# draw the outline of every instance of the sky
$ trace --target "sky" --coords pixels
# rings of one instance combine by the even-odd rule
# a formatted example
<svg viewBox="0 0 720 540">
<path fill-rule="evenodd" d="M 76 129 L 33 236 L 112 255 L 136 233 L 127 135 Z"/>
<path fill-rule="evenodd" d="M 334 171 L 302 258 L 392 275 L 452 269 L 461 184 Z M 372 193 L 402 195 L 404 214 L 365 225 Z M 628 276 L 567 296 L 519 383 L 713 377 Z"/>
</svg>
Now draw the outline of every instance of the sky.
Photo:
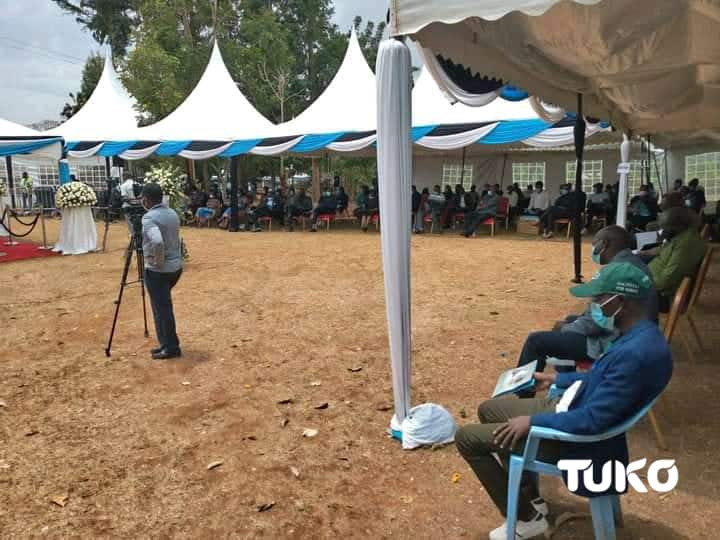
<svg viewBox="0 0 720 540">
<path fill-rule="evenodd" d="M 100 45 L 94 41 L 91 35 L 75 22 L 74 17 L 66 14 L 51 0 L 0 0 L 0 114 L 0 118 L 24 124 L 47 120 L 59 120 L 60 111 L 69 99 L 68 94 L 79 89 L 82 69 L 85 60 L 91 53 L 101 51 Z M 388 0 L 335 0 L 335 22 L 343 29 L 349 29 L 355 15 L 361 15 L 364 19 L 385 20 Z"/>
</svg>

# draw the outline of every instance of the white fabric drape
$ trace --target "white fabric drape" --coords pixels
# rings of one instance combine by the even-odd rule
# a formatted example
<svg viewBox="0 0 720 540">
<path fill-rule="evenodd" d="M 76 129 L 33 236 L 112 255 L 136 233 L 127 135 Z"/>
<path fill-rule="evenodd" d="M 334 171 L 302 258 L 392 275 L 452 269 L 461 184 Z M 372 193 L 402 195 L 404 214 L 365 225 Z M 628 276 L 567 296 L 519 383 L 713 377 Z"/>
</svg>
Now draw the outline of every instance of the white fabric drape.
<svg viewBox="0 0 720 540">
<path fill-rule="evenodd" d="M 102 147 L 103 143 L 101 142 L 95 146 L 84 150 L 71 150 L 67 152 L 68 156 L 73 158 L 80 159 L 88 158 L 94 156 Z"/>
<path fill-rule="evenodd" d="M 574 130 L 573 126 L 565 126 L 567 127 L 550 128 L 538 134 L 522 141 L 525 145 L 541 148 L 550 148 L 574 144 Z M 597 133 L 610 130 L 610 128 L 604 128 L 598 124 L 587 124 L 586 131 L 586 139 Z"/>
<path fill-rule="evenodd" d="M 432 75 L 438 86 L 448 100 L 453 103 L 460 102 L 466 105 L 476 107 L 481 107 L 487 105 L 496 99 L 499 95 L 495 92 L 491 92 L 484 94 L 475 94 L 465 91 L 454 83 L 447 75 L 445 71 L 439 63 L 434 53 L 429 49 L 423 47 L 419 47 L 426 68 Z"/>
<path fill-rule="evenodd" d="M 146 158 L 153 154 L 160 146 L 159 142 L 158 144 L 151 145 L 145 148 L 133 150 L 133 149 L 128 150 L 120 154 L 120 158 L 128 160 L 137 160 Z"/>
<path fill-rule="evenodd" d="M 257 146 L 253 148 L 250 152 L 252 154 L 264 156 L 271 156 L 281 154 L 288 151 L 302 140 L 304 136 L 299 136 L 284 143 L 279 144 L 271 146 Z"/>
<path fill-rule="evenodd" d="M 79 208 L 66 208 L 62 210 L 62 218 L 60 232 L 58 241 L 52 250 L 56 252 L 61 252 L 65 255 L 76 255 L 96 251 L 97 231 L 91 207 L 81 207 Z"/>
<path fill-rule="evenodd" d="M 460 148 L 474 143 L 486 136 L 495 129 L 498 123 L 493 123 L 488 125 L 472 130 L 450 135 L 436 136 L 425 136 L 416 141 L 417 144 L 426 148 L 438 150 L 448 150 Z"/>
<path fill-rule="evenodd" d="M 410 198 L 412 178 L 411 105 L 411 58 L 408 46 L 397 40 L 386 40 L 381 44 L 376 67 L 377 81 L 378 124 L 377 154 L 384 280 L 394 396 L 395 414 L 391 426 L 396 426 L 406 417 L 411 405 L 410 387 L 411 369 L 410 271 L 410 243 L 411 215 Z"/>
<path fill-rule="evenodd" d="M 624 228 L 626 227 L 627 201 L 627 194 L 628 190 L 627 181 L 627 173 L 621 173 L 619 180 L 618 198 L 616 220 L 617 225 Z M 631 144 L 626 134 L 623 134 L 623 142 L 620 147 L 621 157 L 621 163 L 625 164 L 629 162 Z"/>
<path fill-rule="evenodd" d="M 208 150 L 202 151 L 183 150 L 178 154 L 184 158 L 194 160 L 202 160 L 209 159 L 218 155 L 222 153 L 232 145 L 232 141 L 222 145 Z"/>
<path fill-rule="evenodd" d="M 376 134 L 373 134 L 366 137 L 350 141 L 334 142 L 326 146 L 330 150 L 341 152 L 349 152 L 358 151 L 368 147 L 375 142 L 377 138 Z"/>
<path fill-rule="evenodd" d="M 541 119 L 549 123 L 553 123 L 558 122 L 564 118 L 566 113 L 564 109 L 546 103 L 536 96 L 529 96 L 529 102 L 531 106 Z"/>
</svg>

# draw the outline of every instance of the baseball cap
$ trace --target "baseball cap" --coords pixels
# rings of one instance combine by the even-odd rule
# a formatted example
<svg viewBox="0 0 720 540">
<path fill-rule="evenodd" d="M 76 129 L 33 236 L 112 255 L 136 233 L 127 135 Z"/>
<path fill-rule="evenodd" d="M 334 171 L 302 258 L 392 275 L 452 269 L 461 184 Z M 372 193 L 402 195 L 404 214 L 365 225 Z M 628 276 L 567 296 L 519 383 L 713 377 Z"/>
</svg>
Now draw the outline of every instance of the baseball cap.
<svg viewBox="0 0 720 540">
<path fill-rule="evenodd" d="M 570 293 L 576 297 L 592 297 L 607 294 L 616 294 L 633 298 L 641 298 L 646 296 L 652 284 L 650 277 L 638 267 L 630 263 L 625 262 L 621 263 L 611 263 L 602 267 L 589 283 L 570 288 Z"/>
</svg>

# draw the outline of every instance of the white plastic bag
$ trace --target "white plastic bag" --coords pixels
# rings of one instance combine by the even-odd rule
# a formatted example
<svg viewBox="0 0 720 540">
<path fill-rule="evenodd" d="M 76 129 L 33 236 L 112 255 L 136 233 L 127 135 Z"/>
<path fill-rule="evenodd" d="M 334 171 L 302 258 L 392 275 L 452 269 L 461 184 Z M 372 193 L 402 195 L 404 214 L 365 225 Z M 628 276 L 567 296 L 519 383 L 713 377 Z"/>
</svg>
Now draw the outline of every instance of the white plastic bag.
<svg viewBox="0 0 720 540">
<path fill-rule="evenodd" d="M 453 443 L 456 429 L 456 425 L 453 418 L 447 410 L 438 404 L 426 403 L 412 408 L 407 416 L 403 421 L 401 426 L 402 436 L 402 445 L 404 449 L 412 449 L 429 445 Z"/>
</svg>

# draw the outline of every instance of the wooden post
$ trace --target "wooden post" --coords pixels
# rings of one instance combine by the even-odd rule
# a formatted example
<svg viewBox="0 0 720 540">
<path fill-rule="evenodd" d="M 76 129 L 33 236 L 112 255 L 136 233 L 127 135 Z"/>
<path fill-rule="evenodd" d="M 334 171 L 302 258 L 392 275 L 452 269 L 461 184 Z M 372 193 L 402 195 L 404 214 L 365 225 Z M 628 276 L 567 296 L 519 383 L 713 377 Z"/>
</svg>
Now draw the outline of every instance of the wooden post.
<svg viewBox="0 0 720 540">
<path fill-rule="evenodd" d="M 320 168 L 320 164 L 317 157 L 312 157 L 312 189 L 313 195 L 316 199 L 319 197 L 321 188 L 320 185 L 321 177 Z"/>
</svg>

